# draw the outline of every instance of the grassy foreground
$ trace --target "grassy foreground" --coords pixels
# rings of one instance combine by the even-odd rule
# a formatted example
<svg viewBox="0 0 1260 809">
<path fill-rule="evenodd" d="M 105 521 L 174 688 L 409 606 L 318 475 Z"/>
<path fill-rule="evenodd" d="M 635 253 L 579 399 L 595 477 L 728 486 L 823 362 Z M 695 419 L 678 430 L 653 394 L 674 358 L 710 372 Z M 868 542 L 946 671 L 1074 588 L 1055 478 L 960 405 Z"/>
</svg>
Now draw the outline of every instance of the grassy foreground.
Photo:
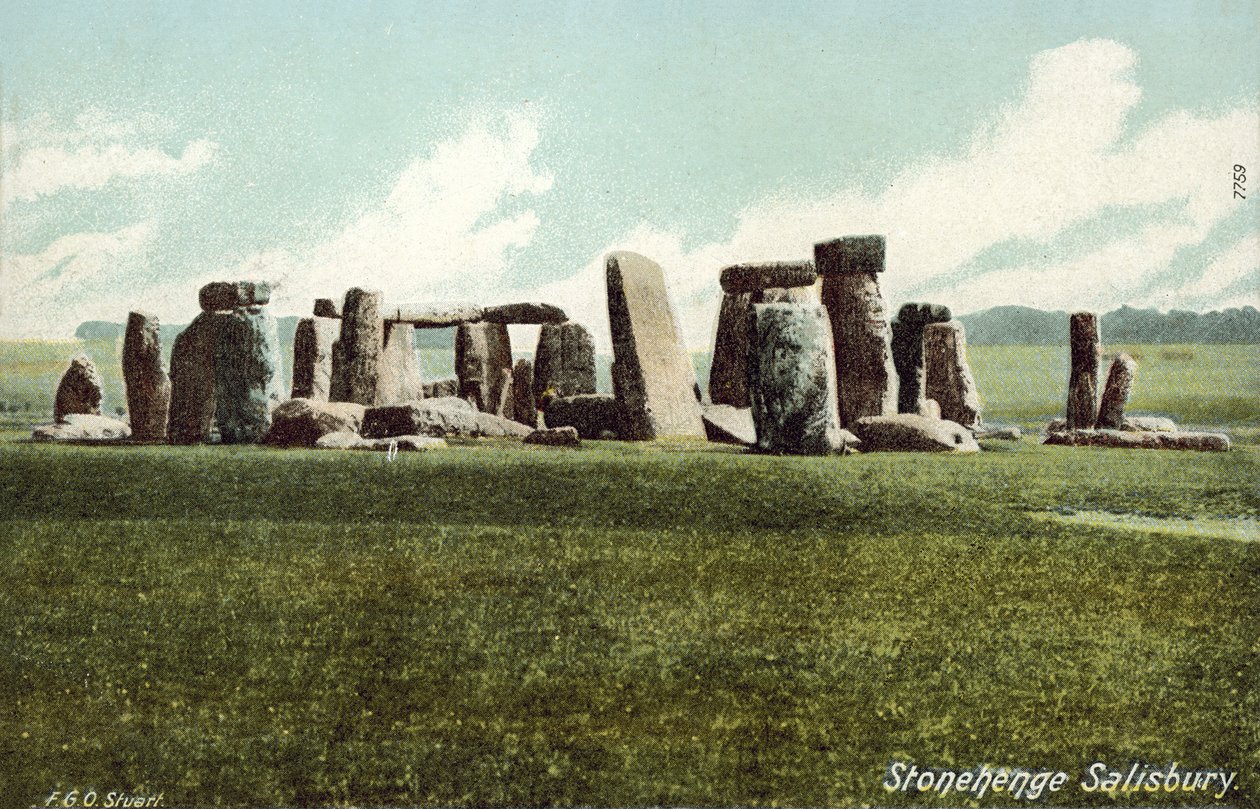
<svg viewBox="0 0 1260 809">
<path fill-rule="evenodd" d="M 968 799 L 885 793 L 880 784 L 890 760 L 961 769 L 984 764 L 1067 770 L 1070 786 L 1040 805 L 1209 805 L 1213 797 L 1090 796 L 1074 786 L 1092 761 L 1240 769 L 1235 807 L 1260 801 L 1260 543 L 1185 532 L 1160 534 L 1039 519 L 1049 509 L 1254 520 L 1260 513 L 1257 446 L 1221 455 L 1043 448 L 1030 441 L 970 457 L 875 455 L 827 459 L 770 458 L 678 447 L 591 443 L 574 452 L 491 444 L 386 456 L 245 448 L 63 447 L 0 442 L 0 622 L 6 634 L 0 681 L 0 762 L 11 806 L 41 805 L 54 788 L 165 794 L 164 806 L 638 805 L 959 806 Z M 982 805 L 1021 805 L 991 792 Z"/>
</svg>

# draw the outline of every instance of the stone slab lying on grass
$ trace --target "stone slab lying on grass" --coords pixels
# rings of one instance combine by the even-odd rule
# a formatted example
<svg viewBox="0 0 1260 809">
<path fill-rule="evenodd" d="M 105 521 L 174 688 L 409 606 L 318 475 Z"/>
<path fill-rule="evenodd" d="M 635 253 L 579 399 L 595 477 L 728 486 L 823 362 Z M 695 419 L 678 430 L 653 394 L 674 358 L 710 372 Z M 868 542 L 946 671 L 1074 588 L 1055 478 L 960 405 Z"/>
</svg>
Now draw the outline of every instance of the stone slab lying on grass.
<svg viewBox="0 0 1260 809">
<path fill-rule="evenodd" d="M 1229 437 L 1223 434 L 1198 432 L 1130 431 L 1103 429 L 1081 429 L 1051 432 L 1043 442 L 1048 445 L 1073 446 L 1089 446 L 1134 449 L 1163 449 L 1224 452 L 1230 449 L 1231 443 Z"/>
<path fill-rule="evenodd" d="M 622 434 L 624 413 L 621 405 L 614 396 L 606 394 L 584 394 L 573 396 L 550 397 L 544 404 L 544 423 L 548 428 L 574 426 L 583 439 L 621 438 Z"/>
<path fill-rule="evenodd" d="M 89 414 L 66 414 L 62 421 L 54 424 L 37 427 L 32 434 L 33 439 L 39 441 L 114 441 L 129 438 L 132 434 L 130 426 L 119 420 L 99 415 Z"/>
<path fill-rule="evenodd" d="M 702 405 L 702 415 L 708 440 L 714 442 L 748 446 L 756 444 L 756 427 L 750 407 L 742 408 L 724 404 Z"/>
<path fill-rule="evenodd" d="M 1171 418 L 1152 416 L 1125 416 L 1120 429 L 1125 431 L 1136 432 L 1150 431 L 1161 432 L 1181 432 L 1179 427 Z M 1061 432 L 1067 429 L 1065 419 L 1053 419 L 1046 424 L 1045 433 Z"/>
<path fill-rule="evenodd" d="M 466 400 L 456 398 L 441 398 L 414 401 L 395 405 L 371 408 L 366 411 L 360 432 L 366 438 L 386 438 L 411 435 L 482 437 L 523 437 L 532 432 L 531 428 L 512 420 L 475 410 Z"/>
<path fill-rule="evenodd" d="M 535 445 L 558 447 L 575 447 L 580 446 L 581 441 L 577 428 L 570 426 L 558 427 L 535 430 L 523 439 L 523 443 Z"/>
<path fill-rule="evenodd" d="M 961 425 L 947 420 L 929 418 L 915 414 L 898 414 L 894 415 L 866 417 L 858 420 L 849 428 L 861 441 L 860 449 L 864 452 L 895 451 L 916 452 L 978 452 L 980 448 L 971 432 Z"/>
<path fill-rule="evenodd" d="M 362 405 L 350 402 L 327 402 L 298 398 L 283 402 L 272 411 L 271 426 L 266 437 L 266 443 L 277 446 L 314 446 L 323 435 L 342 431 L 356 433 L 361 425 L 366 408 Z"/>
<path fill-rule="evenodd" d="M 343 431 L 326 434 L 316 441 L 315 447 L 321 449 L 388 451 L 392 449 L 399 451 L 421 451 L 448 446 L 442 437 L 414 435 L 372 439 L 364 438 L 356 433 Z"/>
<path fill-rule="evenodd" d="M 1006 440 L 1014 441 L 1022 439 L 1022 431 L 1019 427 L 1013 426 L 988 426 L 983 429 L 979 430 L 974 433 L 977 440 Z"/>
</svg>

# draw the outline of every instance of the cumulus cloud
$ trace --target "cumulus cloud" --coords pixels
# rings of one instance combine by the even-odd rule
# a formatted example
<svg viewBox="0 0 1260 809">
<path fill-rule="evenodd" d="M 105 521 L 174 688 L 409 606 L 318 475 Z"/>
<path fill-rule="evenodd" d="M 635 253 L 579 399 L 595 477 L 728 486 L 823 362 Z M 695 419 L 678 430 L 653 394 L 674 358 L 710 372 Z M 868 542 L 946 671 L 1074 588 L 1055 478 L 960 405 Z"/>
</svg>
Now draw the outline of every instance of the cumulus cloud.
<svg viewBox="0 0 1260 809">
<path fill-rule="evenodd" d="M 905 169 L 877 194 L 840 186 L 830 193 L 808 198 L 788 192 L 763 200 L 741 212 L 731 239 L 685 249 L 682 231 L 645 222 L 609 244 L 608 249 L 632 249 L 656 259 L 665 267 L 690 347 L 700 349 L 710 342 L 719 295 L 716 279 L 721 266 L 742 261 L 810 258 L 814 242 L 854 233 L 883 233 L 888 237 L 887 270 L 880 280 L 890 304 L 922 296 L 965 312 L 1003 303 L 1045 307 L 1109 307 L 1150 295 L 1149 286 L 1162 278 L 1173 298 L 1180 283 L 1201 290 L 1226 288 L 1215 276 L 1230 269 L 1213 264 L 1188 278 L 1165 278 L 1179 251 L 1202 244 L 1237 208 L 1225 168 L 1260 163 L 1260 115 L 1254 105 L 1210 113 L 1176 111 L 1131 134 L 1128 120 L 1142 96 L 1134 77 L 1137 57 L 1126 46 L 1107 40 L 1084 40 L 1034 56 L 1020 99 L 979 125 L 963 153 L 932 155 Z M 572 278 L 549 288 L 583 301 L 580 316 L 596 322 L 600 341 L 607 346 L 606 315 L 588 292 L 602 289 L 602 257 L 597 257 Z M 1072 244 L 1072 230 L 1119 211 L 1137 224 L 1100 241 Z M 995 247 L 1009 247 L 1019 259 L 994 268 L 978 260 Z M 1197 292 L 1206 306 L 1215 304 L 1210 295 Z"/>
</svg>

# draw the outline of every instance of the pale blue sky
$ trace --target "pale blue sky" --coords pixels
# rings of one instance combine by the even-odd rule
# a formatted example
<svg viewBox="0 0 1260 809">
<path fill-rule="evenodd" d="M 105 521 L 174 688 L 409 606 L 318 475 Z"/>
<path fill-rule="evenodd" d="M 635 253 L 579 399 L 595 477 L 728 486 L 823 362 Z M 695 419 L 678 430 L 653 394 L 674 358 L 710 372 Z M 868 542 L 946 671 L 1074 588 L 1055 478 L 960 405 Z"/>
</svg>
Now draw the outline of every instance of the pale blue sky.
<svg viewBox="0 0 1260 809">
<path fill-rule="evenodd" d="M 0 15 L 0 117 L 5 123 L 2 334 L 69 334 L 82 318 L 124 319 L 128 308 L 148 305 L 169 322 L 192 314 L 199 282 L 246 272 L 279 279 L 276 309 L 304 313 L 313 294 L 337 295 L 355 283 L 384 288 L 387 298 L 572 296 L 593 286 L 597 294 L 571 304 L 578 314 L 598 321 L 598 259 L 607 248 L 637 247 L 665 265 L 693 344 L 708 334 L 719 266 L 729 260 L 808 257 L 811 240 L 879 228 L 891 239 L 885 290 L 894 306 L 910 295 L 935 297 L 961 311 L 1002 302 L 1065 306 L 1047 278 L 1091 278 L 1092 268 L 1123 265 L 1124 273 L 1080 294 L 1081 306 L 1139 305 L 1205 307 L 1258 302 L 1256 210 L 1249 200 L 1213 208 L 1231 195 L 1232 164 L 1259 164 L 1255 121 L 1260 90 L 1259 3 L 550 3 L 2 3 Z M 1066 205 L 1054 221 L 1027 225 L 1082 187 L 1098 204 Z M 926 185 L 939 187 L 940 222 Z M 1024 198 L 1020 182 L 1046 191 Z"/>
</svg>

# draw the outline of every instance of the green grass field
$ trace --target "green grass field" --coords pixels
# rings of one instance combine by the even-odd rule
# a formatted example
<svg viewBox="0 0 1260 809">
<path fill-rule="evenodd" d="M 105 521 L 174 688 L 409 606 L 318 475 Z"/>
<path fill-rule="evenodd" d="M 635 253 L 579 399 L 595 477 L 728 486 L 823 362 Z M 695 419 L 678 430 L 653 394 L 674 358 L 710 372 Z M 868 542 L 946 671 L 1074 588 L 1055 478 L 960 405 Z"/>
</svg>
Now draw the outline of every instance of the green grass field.
<svg viewBox="0 0 1260 809">
<path fill-rule="evenodd" d="M 28 444 L 26 426 L 0 433 L 0 620 L 7 637 L 0 682 L 0 784 L 13 806 L 42 806 L 55 789 L 165 793 L 163 806 L 789 805 L 794 806 L 1254 806 L 1260 799 L 1260 459 L 1260 359 L 1252 346 L 1135 346 L 1140 371 L 1131 409 L 1231 432 L 1237 446 L 1224 454 L 1077 449 L 992 441 L 980 456 L 863 455 L 841 458 L 768 458 L 706 445 L 588 442 L 579 450 L 548 450 L 507 442 L 464 442 L 444 450 L 396 456 L 240 447 L 83 447 Z M 1060 412 L 1067 372 L 1065 349 L 973 346 L 970 355 L 989 420 L 1035 427 Z M 1068 787 L 1039 801 L 889 793 L 880 784 L 896 759 L 931 767 L 1017 766 L 1068 771 Z M 1084 794 L 1076 784 L 1093 761 L 1239 770 L 1238 788 L 1226 796 Z M 33 403 L 7 415 L 13 425 L 49 418 L 52 388 L 75 344 L 0 345 L 0 401 Z M 106 410 L 123 396 L 112 345 L 90 345 L 106 379 Z"/>
</svg>

